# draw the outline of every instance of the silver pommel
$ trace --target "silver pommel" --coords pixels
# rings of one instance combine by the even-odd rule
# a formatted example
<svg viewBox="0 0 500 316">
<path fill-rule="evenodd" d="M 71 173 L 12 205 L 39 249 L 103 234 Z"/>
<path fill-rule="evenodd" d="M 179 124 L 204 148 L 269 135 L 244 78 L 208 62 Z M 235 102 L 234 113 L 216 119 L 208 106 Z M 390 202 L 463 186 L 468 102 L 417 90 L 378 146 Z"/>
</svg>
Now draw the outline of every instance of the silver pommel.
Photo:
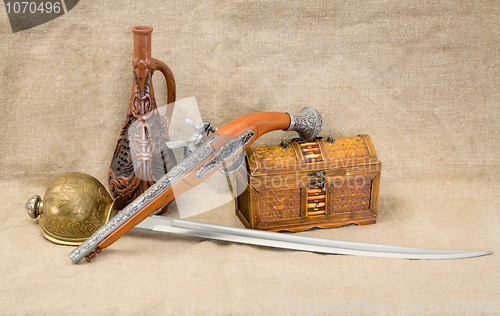
<svg viewBox="0 0 500 316">
<path fill-rule="evenodd" d="M 320 114 L 314 109 L 310 107 L 305 107 L 300 111 L 298 115 L 293 115 L 289 113 L 291 121 L 290 126 L 285 131 L 297 131 L 301 139 L 306 140 L 312 140 L 318 136 L 321 130 L 322 124 L 322 118 Z"/>
</svg>

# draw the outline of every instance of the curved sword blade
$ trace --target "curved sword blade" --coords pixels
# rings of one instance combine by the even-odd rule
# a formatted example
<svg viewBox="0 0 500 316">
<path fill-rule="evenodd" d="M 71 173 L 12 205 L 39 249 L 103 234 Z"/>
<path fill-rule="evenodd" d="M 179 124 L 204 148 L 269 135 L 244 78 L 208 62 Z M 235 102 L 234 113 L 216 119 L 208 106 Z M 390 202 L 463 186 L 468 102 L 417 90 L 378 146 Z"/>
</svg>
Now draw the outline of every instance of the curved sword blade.
<svg viewBox="0 0 500 316">
<path fill-rule="evenodd" d="M 171 218 L 160 216 L 153 216 L 146 219 L 136 226 L 137 229 L 159 231 L 212 239 L 279 248 L 322 253 L 365 256 L 394 258 L 415 259 L 450 259 L 467 258 L 487 255 L 493 252 L 479 251 L 441 250 L 435 249 L 413 248 L 367 243 L 335 240 L 278 233 L 238 228 Z"/>
</svg>

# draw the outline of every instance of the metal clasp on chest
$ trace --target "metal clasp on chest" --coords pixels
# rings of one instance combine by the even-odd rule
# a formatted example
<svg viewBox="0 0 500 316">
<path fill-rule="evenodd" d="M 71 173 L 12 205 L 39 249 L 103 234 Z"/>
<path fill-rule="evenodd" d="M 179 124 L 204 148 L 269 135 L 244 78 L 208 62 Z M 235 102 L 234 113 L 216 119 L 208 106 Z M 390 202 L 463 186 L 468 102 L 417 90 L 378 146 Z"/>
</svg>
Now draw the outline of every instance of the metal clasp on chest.
<svg viewBox="0 0 500 316">
<path fill-rule="evenodd" d="M 308 172 L 308 184 L 307 188 L 302 188 L 302 207 L 301 216 L 306 217 L 304 216 L 324 215 L 328 214 L 327 201 L 327 190 L 326 171 L 322 170 Z"/>
<path fill-rule="evenodd" d="M 308 188 L 311 189 L 319 189 L 323 192 L 325 192 L 326 184 L 326 171 L 313 171 L 309 173 L 309 177 Z"/>
</svg>

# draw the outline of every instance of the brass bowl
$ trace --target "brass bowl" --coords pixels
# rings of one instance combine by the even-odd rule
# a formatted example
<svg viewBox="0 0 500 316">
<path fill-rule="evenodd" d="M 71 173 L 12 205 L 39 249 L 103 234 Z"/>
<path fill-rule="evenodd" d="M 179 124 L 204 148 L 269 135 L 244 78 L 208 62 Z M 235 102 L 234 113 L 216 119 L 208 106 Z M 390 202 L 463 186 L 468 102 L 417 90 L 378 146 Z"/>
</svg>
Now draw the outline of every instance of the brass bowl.
<svg viewBox="0 0 500 316">
<path fill-rule="evenodd" d="M 84 241 L 102 226 L 120 210 L 126 206 L 126 198 L 118 198 L 114 200 L 102 184 L 92 176 L 82 173 L 66 173 L 56 177 L 47 188 L 43 200 L 37 195 L 33 196 L 26 204 L 26 208 L 30 217 L 37 218 L 40 214 L 39 226 L 43 236 L 54 243 L 66 245 L 78 245 Z"/>
</svg>

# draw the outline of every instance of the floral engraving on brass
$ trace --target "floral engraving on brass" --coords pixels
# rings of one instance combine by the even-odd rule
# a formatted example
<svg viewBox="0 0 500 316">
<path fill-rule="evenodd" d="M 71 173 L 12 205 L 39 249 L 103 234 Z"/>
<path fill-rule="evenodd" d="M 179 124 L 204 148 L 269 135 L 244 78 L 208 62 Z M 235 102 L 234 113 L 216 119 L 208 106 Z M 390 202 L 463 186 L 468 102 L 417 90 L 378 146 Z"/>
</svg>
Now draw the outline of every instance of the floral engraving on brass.
<svg viewBox="0 0 500 316">
<path fill-rule="evenodd" d="M 247 144 L 255 135 L 253 130 L 248 130 L 237 138 L 231 140 L 219 149 L 216 154 L 201 167 L 196 174 L 196 178 L 199 179 L 206 175 L 217 166 L 218 166 L 225 162 L 233 156 Z"/>
<path fill-rule="evenodd" d="M 46 189 L 43 201 L 38 195 L 31 198 L 26 205 L 30 217 L 35 218 L 40 215 L 39 225 L 43 236 L 56 243 L 68 245 L 78 245 L 105 224 L 109 217 L 113 215 L 111 207 L 113 200 L 102 184 L 96 179 L 89 175 L 81 173 L 65 173 L 55 178 Z"/>
</svg>

